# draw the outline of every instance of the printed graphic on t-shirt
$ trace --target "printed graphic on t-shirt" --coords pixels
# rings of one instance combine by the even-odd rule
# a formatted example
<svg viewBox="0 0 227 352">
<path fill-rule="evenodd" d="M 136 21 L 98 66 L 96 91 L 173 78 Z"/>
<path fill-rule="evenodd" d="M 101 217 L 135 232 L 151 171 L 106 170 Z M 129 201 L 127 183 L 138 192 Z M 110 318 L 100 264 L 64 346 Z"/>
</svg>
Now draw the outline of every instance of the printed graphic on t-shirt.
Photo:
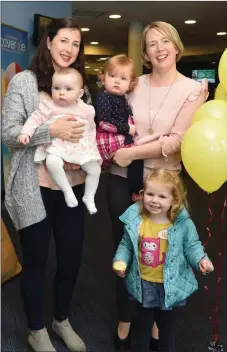
<svg viewBox="0 0 227 352">
<path fill-rule="evenodd" d="M 154 268 L 164 263 L 166 255 L 165 252 L 162 252 L 162 258 L 163 259 L 159 260 L 160 256 L 160 238 L 154 238 L 146 237 L 141 240 L 141 263 L 144 265 L 151 266 Z"/>
</svg>

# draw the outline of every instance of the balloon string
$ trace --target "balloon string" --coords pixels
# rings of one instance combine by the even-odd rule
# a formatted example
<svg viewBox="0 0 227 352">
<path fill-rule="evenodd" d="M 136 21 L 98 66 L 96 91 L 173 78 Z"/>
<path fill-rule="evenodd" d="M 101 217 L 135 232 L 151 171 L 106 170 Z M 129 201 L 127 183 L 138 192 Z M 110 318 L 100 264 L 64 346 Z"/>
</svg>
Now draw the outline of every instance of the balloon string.
<svg viewBox="0 0 227 352">
<path fill-rule="evenodd" d="M 208 224 L 206 228 L 208 233 L 208 237 L 206 241 L 203 244 L 205 248 L 208 244 L 210 239 L 211 239 L 212 235 L 210 230 L 210 226 L 209 225 L 211 224 L 213 216 L 212 209 L 211 210 L 212 204 L 215 198 L 214 194 L 211 194 L 210 197 L 209 206 L 208 204 L 209 217 Z"/>
<path fill-rule="evenodd" d="M 215 306 L 213 318 L 213 336 L 215 344 L 216 346 L 220 338 L 220 337 L 218 333 L 219 321 L 219 307 L 221 295 L 221 283 L 222 261 L 222 241 L 220 236 L 219 235 L 218 247 L 218 251 L 217 272 L 217 289 Z M 222 233 L 224 229 L 224 214 L 226 209 L 227 197 L 226 197 L 222 208 L 221 223 L 221 227 L 220 232 Z M 208 205 L 209 216 L 208 224 L 209 226 L 212 221 L 213 215 L 212 211 L 211 206 L 214 200 L 214 194 L 213 197 L 210 198 L 209 207 Z M 207 226 L 208 238 L 206 242 L 205 241 L 204 246 L 207 246 L 212 235 L 211 234 L 210 228 L 211 227 Z M 207 294 L 209 294 L 209 289 L 208 285 L 205 285 L 204 287 Z M 212 320 L 212 317 L 209 318 Z"/>
<path fill-rule="evenodd" d="M 221 294 L 221 284 L 222 276 L 221 278 L 222 268 L 222 242 L 221 237 L 219 237 L 219 247 L 218 254 L 217 273 L 217 291 L 216 298 L 215 311 L 215 315 L 213 327 L 213 335 L 215 343 L 217 343 L 218 342 L 220 338 L 218 333 L 219 319 L 219 309 Z M 227 198 L 225 198 L 222 210 L 221 223 L 221 235 L 224 229 L 224 215 L 226 207 L 226 202 Z"/>
</svg>

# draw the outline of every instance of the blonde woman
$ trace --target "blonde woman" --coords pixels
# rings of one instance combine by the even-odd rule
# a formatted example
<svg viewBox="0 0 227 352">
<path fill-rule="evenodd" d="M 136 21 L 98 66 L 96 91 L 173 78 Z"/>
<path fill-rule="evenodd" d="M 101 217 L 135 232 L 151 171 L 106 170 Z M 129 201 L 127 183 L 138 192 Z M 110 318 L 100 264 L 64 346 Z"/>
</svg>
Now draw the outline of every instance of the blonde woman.
<svg viewBox="0 0 227 352">
<path fill-rule="evenodd" d="M 132 108 L 138 139 L 143 139 L 143 143 L 127 149 L 123 148 L 116 151 L 114 158 L 115 163 L 111 167 L 107 195 L 115 243 L 116 247 L 122 238 L 123 230 L 123 224 L 119 221 L 119 217 L 131 203 L 131 196 L 127 179 L 127 167 L 134 160 L 144 159 L 144 178 L 152 169 L 163 168 L 180 172 L 181 168 L 181 161 L 180 150 L 183 137 L 190 125 L 195 112 L 207 98 L 207 82 L 199 83 L 186 77 L 177 71 L 176 63 L 180 60 L 183 53 L 184 47 L 177 30 L 170 24 L 163 22 L 153 22 L 144 29 L 142 36 L 142 58 L 144 65 L 152 71 L 141 76 L 135 89 L 129 96 L 129 103 Z M 117 281 L 117 299 L 119 311 L 119 322 L 116 342 L 117 348 L 125 349 L 129 348 L 129 336 L 130 324 L 134 310 L 132 301 L 128 299 L 128 295 L 121 280 Z"/>
</svg>

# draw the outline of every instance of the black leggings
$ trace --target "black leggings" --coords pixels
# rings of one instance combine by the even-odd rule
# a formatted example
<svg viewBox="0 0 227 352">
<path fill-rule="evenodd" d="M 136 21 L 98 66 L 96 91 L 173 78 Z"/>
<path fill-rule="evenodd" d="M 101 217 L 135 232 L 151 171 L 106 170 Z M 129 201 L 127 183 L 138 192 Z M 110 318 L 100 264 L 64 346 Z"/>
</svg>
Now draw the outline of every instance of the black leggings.
<svg viewBox="0 0 227 352">
<path fill-rule="evenodd" d="M 84 232 L 84 206 L 81 201 L 84 191 L 84 185 L 79 185 L 72 188 L 78 200 L 79 204 L 76 208 L 70 208 L 66 205 L 63 192 L 59 191 L 54 191 L 48 188 L 41 187 L 41 193 L 46 210 L 47 216 L 44 220 L 40 222 L 27 227 L 19 231 L 22 248 L 23 260 L 23 270 L 21 276 L 21 281 L 22 295 L 28 322 L 29 329 L 34 330 L 42 329 L 45 325 L 44 312 L 44 288 L 46 267 L 48 256 L 50 236 L 53 230 L 56 246 L 57 270 L 55 277 L 54 284 L 54 317 L 59 321 L 65 320 L 68 316 L 69 309 L 81 261 Z"/>
<path fill-rule="evenodd" d="M 133 329 L 132 352 L 149 352 L 150 339 L 151 329 L 155 321 L 158 327 L 159 331 L 159 336 L 162 347 L 164 352 L 174 352 L 175 348 L 175 323 L 174 314 L 173 310 L 169 310 L 165 311 L 158 308 L 145 308 L 138 304 L 138 315 L 133 324 Z"/>
<path fill-rule="evenodd" d="M 119 220 L 119 216 L 123 214 L 126 209 L 131 205 L 131 195 L 129 187 L 128 180 L 122 177 L 110 174 L 107 187 L 107 198 L 109 211 L 111 220 L 113 237 L 114 241 L 115 250 L 116 250 L 123 236 L 124 230 L 124 224 Z M 124 280 L 117 276 L 116 279 L 116 294 L 118 310 L 118 317 L 120 321 L 125 322 L 131 322 L 135 314 L 136 306 L 135 301 L 128 299 L 128 293 L 125 287 Z"/>
</svg>

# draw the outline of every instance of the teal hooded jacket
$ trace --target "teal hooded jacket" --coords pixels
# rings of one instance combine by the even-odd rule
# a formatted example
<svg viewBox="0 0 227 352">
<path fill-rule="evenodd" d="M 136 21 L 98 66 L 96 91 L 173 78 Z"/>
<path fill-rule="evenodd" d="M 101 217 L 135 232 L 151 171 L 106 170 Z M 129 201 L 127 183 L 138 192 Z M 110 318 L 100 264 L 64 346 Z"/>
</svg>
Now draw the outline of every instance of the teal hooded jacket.
<svg viewBox="0 0 227 352">
<path fill-rule="evenodd" d="M 168 227 L 168 247 L 164 267 L 164 278 L 165 300 L 165 304 L 167 308 L 173 307 L 190 296 L 195 291 L 198 289 L 198 284 L 193 271 L 192 267 L 199 270 L 199 262 L 204 258 L 209 260 L 199 239 L 197 231 L 194 224 L 190 218 L 189 214 L 185 208 L 182 208 L 175 220 L 172 226 Z M 120 216 L 120 220 L 125 224 L 124 229 L 124 235 L 116 252 L 113 262 L 119 261 L 123 261 L 127 264 L 126 274 L 124 279 L 128 291 L 138 302 L 142 303 L 142 292 L 138 252 L 139 229 L 142 219 L 140 212 L 140 205 L 136 203 L 131 206 Z"/>
</svg>

